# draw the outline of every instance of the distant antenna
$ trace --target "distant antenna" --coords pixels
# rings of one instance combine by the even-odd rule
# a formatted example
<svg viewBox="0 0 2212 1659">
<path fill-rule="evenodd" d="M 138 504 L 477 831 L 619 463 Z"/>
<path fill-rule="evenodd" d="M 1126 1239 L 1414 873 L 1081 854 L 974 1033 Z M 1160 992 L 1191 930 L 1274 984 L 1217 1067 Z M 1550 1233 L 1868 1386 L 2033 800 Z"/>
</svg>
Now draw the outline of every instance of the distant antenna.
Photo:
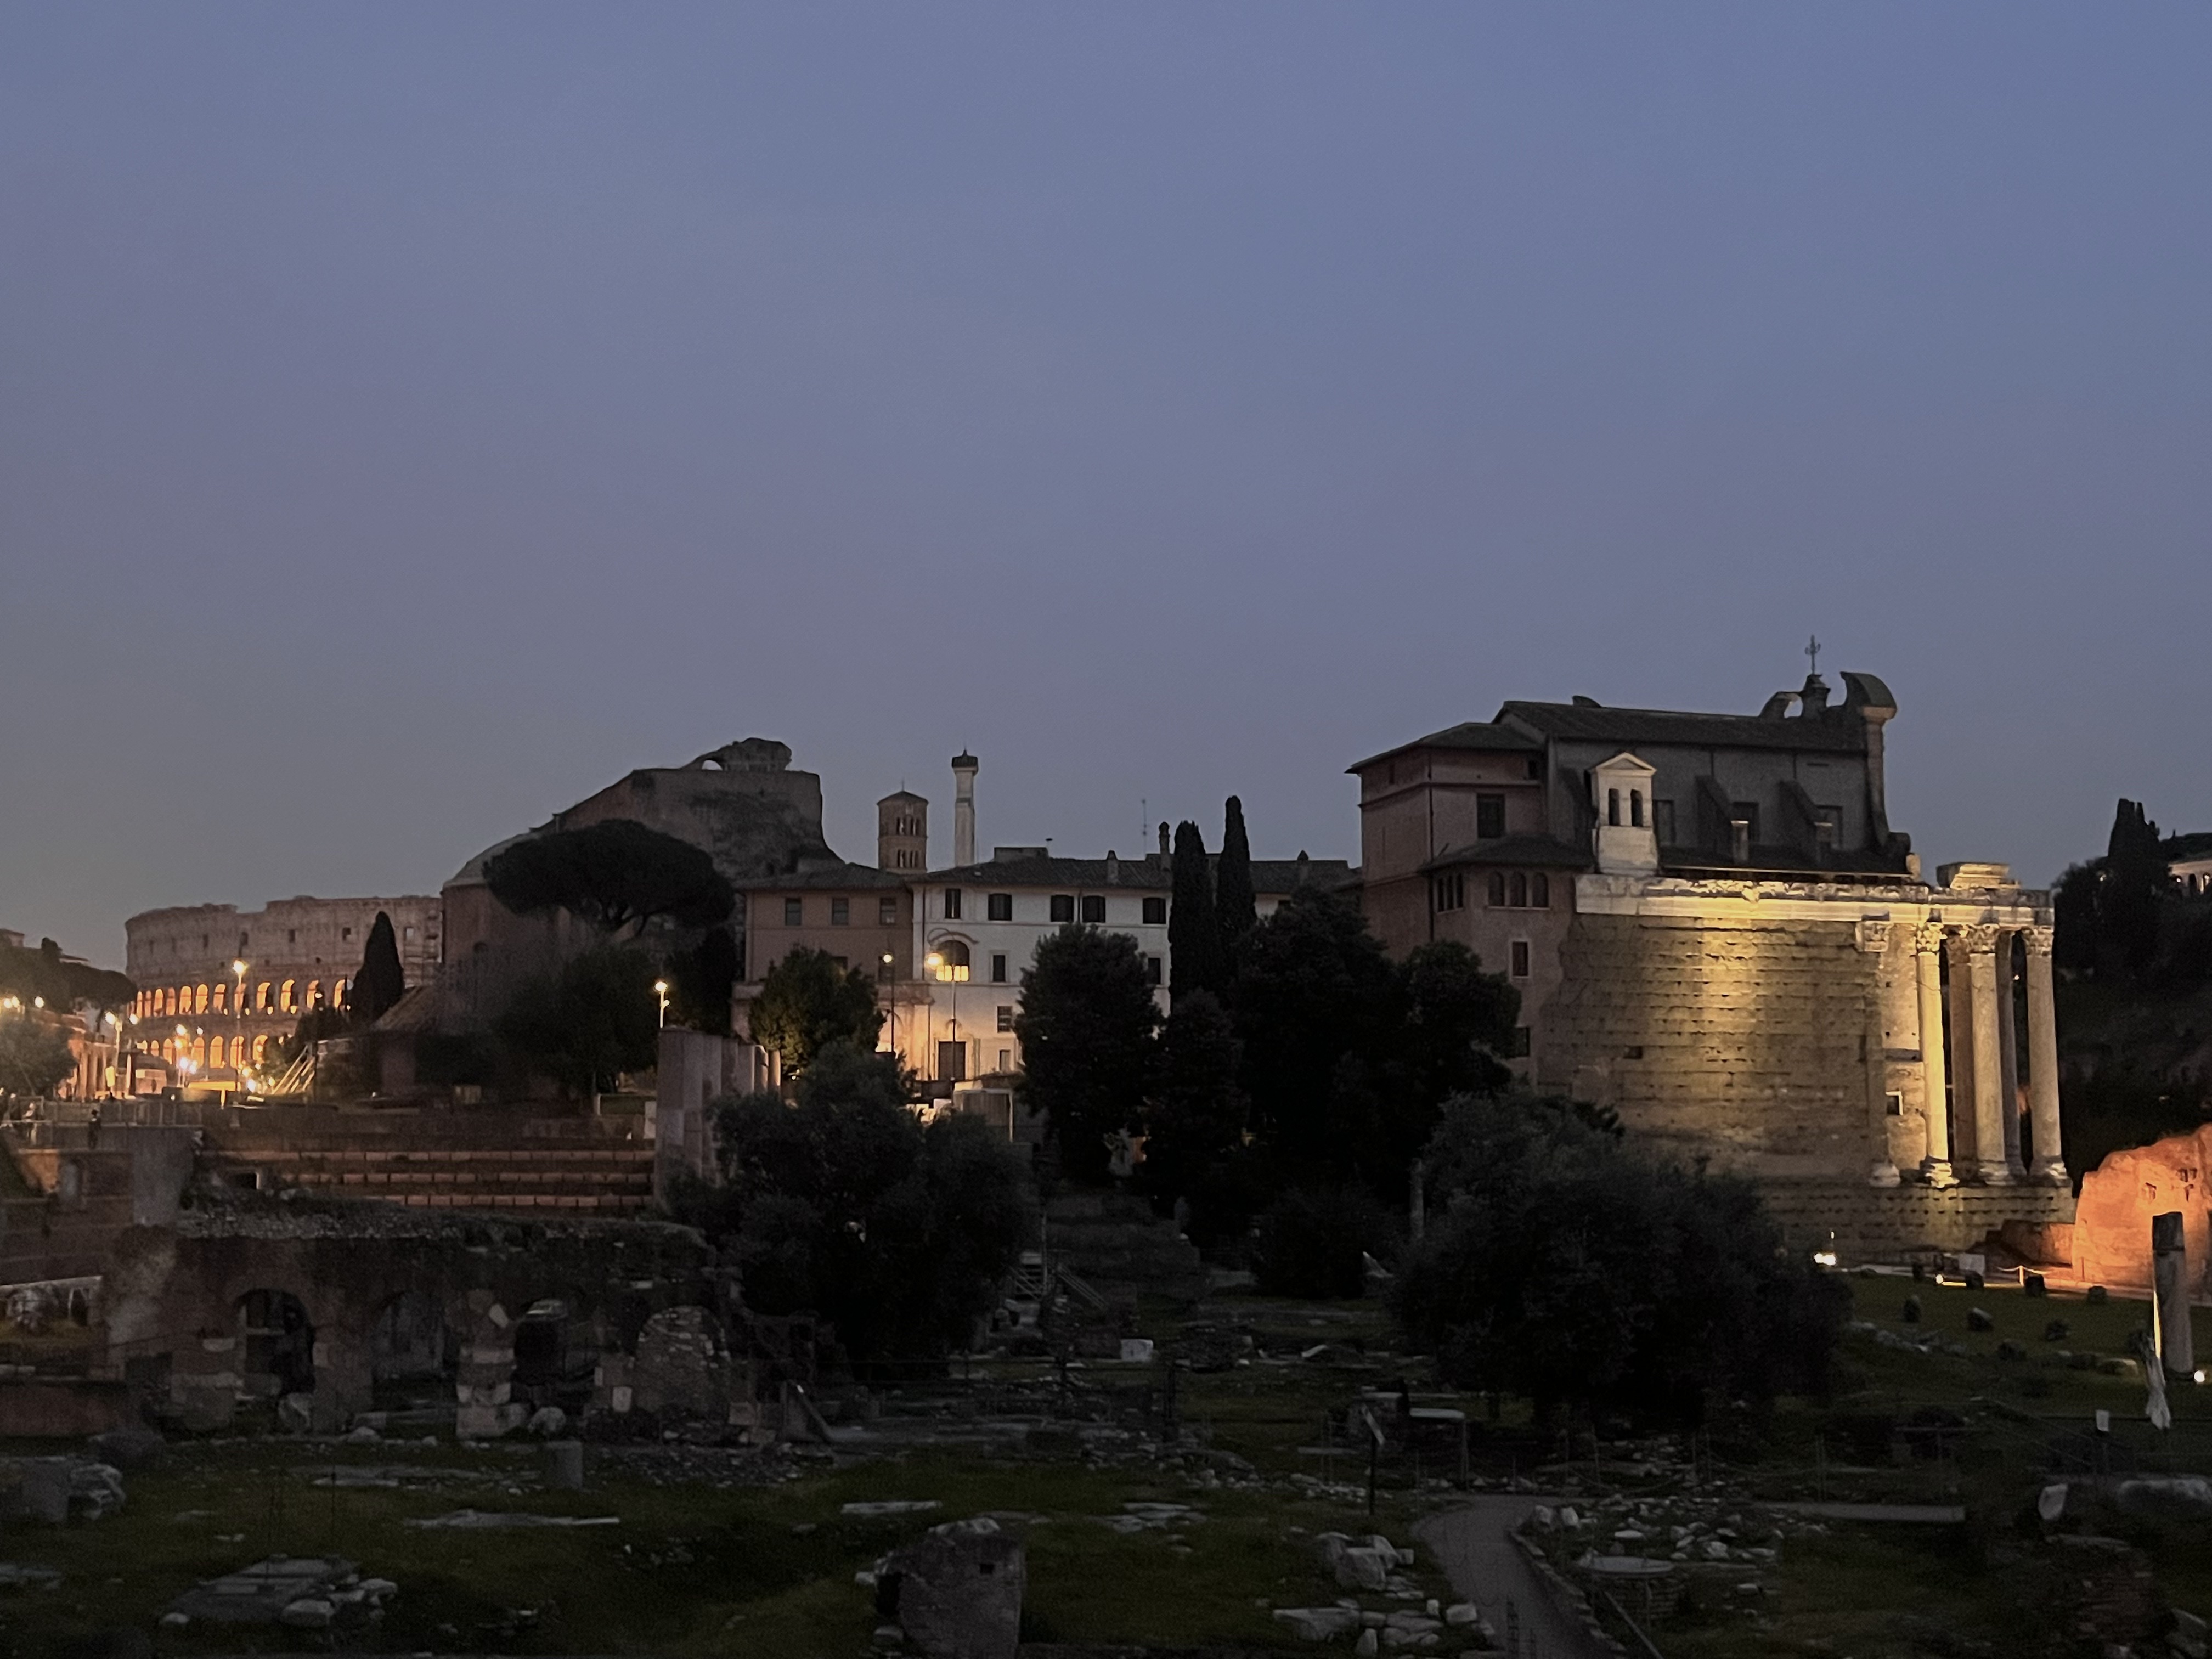
<svg viewBox="0 0 2212 1659">
<path fill-rule="evenodd" d="M 1808 643 L 1805 649 L 1810 665 L 1810 672 L 1813 677 L 1818 677 L 1818 655 L 1823 646 L 1815 635 L 1808 637 Z"/>
</svg>

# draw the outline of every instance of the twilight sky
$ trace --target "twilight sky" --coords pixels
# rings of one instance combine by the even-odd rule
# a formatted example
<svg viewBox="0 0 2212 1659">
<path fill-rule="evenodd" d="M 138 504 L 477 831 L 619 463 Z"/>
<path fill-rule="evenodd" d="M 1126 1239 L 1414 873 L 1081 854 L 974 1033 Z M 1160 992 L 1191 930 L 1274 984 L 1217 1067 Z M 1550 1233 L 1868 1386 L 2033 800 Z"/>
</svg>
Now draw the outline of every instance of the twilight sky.
<svg viewBox="0 0 2212 1659">
<path fill-rule="evenodd" d="M 981 841 L 1137 849 L 1141 811 L 1218 826 L 1221 797 L 1242 793 L 1260 854 L 1357 856 L 1351 760 L 1519 696 L 1747 711 L 1803 675 L 1806 635 L 1893 686 L 1891 814 L 1929 859 L 1998 857 L 2039 883 L 2101 844 L 2115 795 L 2140 796 L 2168 829 L 2212 828 L 2206 636 L 2212 598 L 2212 12 L 2201 5 L 46 5 L 0 9 L 0 923 L 119 963 L 124 916 L 160 904 L 434 890 L 468 855 L 622 775 L 752 733 L 781 737 L 825 782 L 833 845 L 872 858 L 873 799 L 903 782 L 931 794 L 948 856 L 950 755 L 978 752 Z"/>
</svg>

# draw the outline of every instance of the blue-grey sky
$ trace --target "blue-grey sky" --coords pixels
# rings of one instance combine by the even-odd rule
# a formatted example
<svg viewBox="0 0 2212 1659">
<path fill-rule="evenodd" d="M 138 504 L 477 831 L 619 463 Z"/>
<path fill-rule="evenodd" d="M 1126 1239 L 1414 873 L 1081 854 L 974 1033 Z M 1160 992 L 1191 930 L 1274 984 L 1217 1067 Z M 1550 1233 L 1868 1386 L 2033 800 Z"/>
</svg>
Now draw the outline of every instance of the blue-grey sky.
<svg viewBox="0 0 2212 1659">
<path fill-rule="evenodd" d="M 1241 792 L 1261 853 L 1357 856 L 1349 761 L 1519 696 L 1747 710 L 1803 675 L 1805 636 L 1893 685 L 1892 815 L 1929 858 L 2008 858 L 2038 881 L 2101 844 L 2116 795 L 2140 796 L 2168 828 L 2212 827 L 2205 668 L 2212 518 L 2212 12 L 2199 5 L 883 5 L 14 4 L 0 20 L 0 921 L 115 961 L 125 915 L 156 904 L 432 890 L 470 854 L 641 764 L 674 763 L 738 735 L 777 735 L 824 779 L 833 845 L 872 857 L 873 799 L 903 781 L 932 794 L 946 854 L 950 754 L 979 753 L 981 840 L 1133 849 L 1141 809 L 1218 828 L 1220 798 Z"/>
</svg>

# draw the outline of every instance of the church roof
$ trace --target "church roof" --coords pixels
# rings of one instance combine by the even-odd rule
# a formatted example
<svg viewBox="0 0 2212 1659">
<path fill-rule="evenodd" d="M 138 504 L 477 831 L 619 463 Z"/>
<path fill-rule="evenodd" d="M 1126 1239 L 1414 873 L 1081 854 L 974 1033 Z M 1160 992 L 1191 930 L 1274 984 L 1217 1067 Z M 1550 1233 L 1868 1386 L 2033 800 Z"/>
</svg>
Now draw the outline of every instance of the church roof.
<svg viewBox="0 0 2212 1659">
<path fill-rule="evenodd" d="M 1502 705 L 1498 720 L 1515 720 L 1553 739 L 1693 747 L 1746 748 L 1864 754 L 1867 726 L 1855 711 L 1835 706 L 1819 714 L 1792 718 L 1612 708 L 1585 702 L 1567 704 L 1515 701 Z"/>
<path fill-rule="evenodd" d="M 1581 869 L 1589 868 L 1594 861 L 1589 852 L 1540 834 L 1521 833 L 1491 840 L 1455 843 L 1443 848 L 1421 866 L 1423 873 L 1471 865 L 1493 865 Z"/>
<path fill-rule="evenodd" d="M 1379 753 L 1353 764 L 1346 770 L 1355 774 L 1373 764 L 1401 754 L 1425 748 L 1521 752 L 1542 752 L 1543 740 L 1518 727 L 1506 724 L 1469 721 L 1460 724 Z"/>
</svg>

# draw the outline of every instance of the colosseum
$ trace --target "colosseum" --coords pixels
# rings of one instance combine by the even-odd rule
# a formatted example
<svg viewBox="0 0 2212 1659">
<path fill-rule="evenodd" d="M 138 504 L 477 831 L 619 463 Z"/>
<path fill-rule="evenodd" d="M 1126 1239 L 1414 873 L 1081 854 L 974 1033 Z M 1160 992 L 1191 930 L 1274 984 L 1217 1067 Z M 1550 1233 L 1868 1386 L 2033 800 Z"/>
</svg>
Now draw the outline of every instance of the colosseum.
<svg viewBox="0 0 2212 1659">
<path fill-rule="evenodd" d="M 323 899 L 304 896 L 270 902 L 258 911 L 241 912 L 234 905 L 179 907 L 143 912 L 126 921 L 127 973 L 140 988 L 136 1006 L 145 1048 L 172 1062 L 188 1058 L 198 1066 L 257 1064 L 271 1040 L 289 1034 L 303 1012 L 342 1005 L 379 910 L 392 918 L 405 981 L 410 988 L 434 981 L 441 956 L 440 900 L 435 896 Z"/>
</svg>

